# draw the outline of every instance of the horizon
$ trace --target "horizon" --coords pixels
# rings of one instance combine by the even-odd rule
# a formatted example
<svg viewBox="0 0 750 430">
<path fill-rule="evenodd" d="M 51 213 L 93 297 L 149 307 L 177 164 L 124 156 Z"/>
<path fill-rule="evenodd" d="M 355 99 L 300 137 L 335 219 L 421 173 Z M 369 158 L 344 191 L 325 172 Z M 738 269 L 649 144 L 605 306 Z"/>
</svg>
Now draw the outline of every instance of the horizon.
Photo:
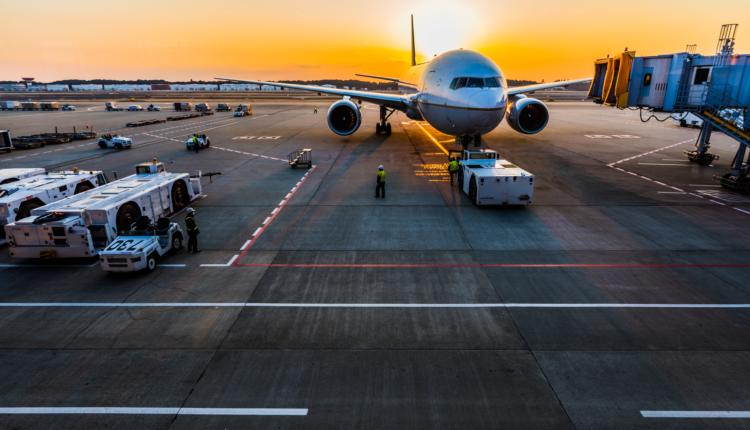
<svg viewBox="0 0 750 430">
<path fill-rule="evenodd" d="M 50 0 L 6 1 L 0 7 L 7 18 L 4 41 L 0 54 L 6 63 L 0 73 L 0 81 L 17 81 L 25 75 L 42 82 L 70 79 L 163 79 L 169 81 L 212 81 L 215 76 L 270 80 L 351 80 L 355 73 L 400 77 L 409 67 L 409 14 L 414 14 L 418 60 L 424 61 L 446 50 L 463 48 L 479 51 L 496 62 L 510 80 L 549 81 L 591 76 L 595 59 L 620 52 L 626 47 L 645 55 L 684 51 L 687 44 L 698 43 L 698 53 L 712 55 L 721 24 L 732 22 L 740 23 L 735 52 L 750 52 L 750 28 L 746 36 L 743 25 L 750 22 L 750 10 L 739 0 L 720 0 L 721 6 L 695 13 L 692 6 L 698 1 L 669 1 L 653 4 L 644 0 L 635 0 L 627 5 L 601 5 L 592 0 L 582 0 L 563 6 L 551 0 L 541 0 L 533 10 L 516 4 L 499 5 L 488 0 L 473 0 L 470 7 L 446 1 L 414 1 L 407 5 L 388 0 L 377 8 L 335 0 L 323 10 L 315 4 L 293 0 L 281 0 L 273 5 L 239 3 L 220 0 L 207 7 L 204 3 L 169 0 L 154 4 L 141 0 L 103 6 L 91 0 L 72 0 L 61 4 Z M 632 14 L 633 9 L 646 11 L 634 29 L 620 30 L 612 23 Z M 279 10 L 296 10 L 295 17 L 279 14 Z"/>
</svg>

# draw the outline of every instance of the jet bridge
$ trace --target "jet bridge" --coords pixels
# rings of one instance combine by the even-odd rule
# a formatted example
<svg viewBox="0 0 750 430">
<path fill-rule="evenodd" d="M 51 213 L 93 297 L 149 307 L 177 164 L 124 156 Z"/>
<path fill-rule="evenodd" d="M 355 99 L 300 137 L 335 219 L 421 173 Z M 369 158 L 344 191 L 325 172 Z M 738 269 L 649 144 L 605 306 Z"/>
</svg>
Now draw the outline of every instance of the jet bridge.
<svg viewBox="0 0 750 430">
<path fill-rule="evenodd" d="M 715 55 L 705 56 L 691 52 L 639 57 L 632 51 L 626 51 L 618 55 L 594 61 L 595 74 L 589 90 L 589 96 L 594 102 L 622 108 L 641 109 L 641 118 L 644 122 L 657 117 L 656 113 L 692 113 L 704 121 L 696 143 L 696 150 L 685 152 L 689 160 L 704 165 L 710 165 L 717 157 L 709 151 L 712 131 L 718 130 L 738 142 L 738 149 L 732 162 L 730 172 L 717 178 L 724 187 L 750 194 L 750 120 L 746 120 L 750 104 L 750 55 L 744 54 L 740 55 L 734 54 L 734 40 L 738 24 L 727 24 L 722 27 Z M 644 120 L 643 110 L 650 112 Z"/>
</svg>

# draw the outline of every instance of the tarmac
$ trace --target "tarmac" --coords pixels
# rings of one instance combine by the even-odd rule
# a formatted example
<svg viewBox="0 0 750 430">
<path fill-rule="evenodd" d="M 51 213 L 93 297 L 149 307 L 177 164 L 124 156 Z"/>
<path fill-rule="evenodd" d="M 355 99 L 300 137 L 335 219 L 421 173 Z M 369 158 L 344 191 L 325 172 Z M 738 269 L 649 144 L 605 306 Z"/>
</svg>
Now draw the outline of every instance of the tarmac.
<svg viewBox="0 0 750 430">
<path fill-rule="evenodd" d="M 721 158 L 708 168 L 689 163 L 683 152 L 692 148 L 699 130 L 680 128 L 671 121 L 641 123 L 637 114 L 578 101 L 551 102 L 548 129 L 534 136 L 519 135 L 504 124 L 485 137 L 485 145 L 536 176 L 534 203 L 526 208 L 476 207 L 447 180 L 445 151 L 455 148 L 449 137 L 397 113 L 391 119 L 393 135 L 376 136 L 377 108 L 365 105 L 362 129 L 348 138 L 335 136 L 326 127 L 327 102 L 284 100 L 253 103 L 254 116 L 235 119 L 230 113 L 128 129 L 125 122 L 170 116 L 173 112 L 103 112 L 99 102 L 79 103 L 77 112 L 0 112 L 0 126 L 17 135 L 85 127 L 132 136 L 132 150 L 102 150 L 89 140 L 0 155 L 0 167 L 97 168 L 112 177 L 129 175 L 135 164 L 157 157 L 173 172 L 222 172 L 203 183 L 205 197 L 195 203 L 202 253 L 171 255 L 154 272 L 114 276 L 101 271 L 96 260 L 57 261 L 17 260 L 0 251 L 0 428 L 186 428 L 494 428 L 663 429 L 750 428 L 750 198 L 721 189 L 712 177 L 727 170 L 737 146 L 716 132 L 712 148 Z M 286 155 L 300 148 L 312 148 L 314 168 L 289 168 Z M 212 148 L 196 153 L 185 150 L 185 137 L 200 130 L 210 136 Z M 385 199 L 374 199 L 375 175 L 379 163 L 389 172 Z"/>
</svg>

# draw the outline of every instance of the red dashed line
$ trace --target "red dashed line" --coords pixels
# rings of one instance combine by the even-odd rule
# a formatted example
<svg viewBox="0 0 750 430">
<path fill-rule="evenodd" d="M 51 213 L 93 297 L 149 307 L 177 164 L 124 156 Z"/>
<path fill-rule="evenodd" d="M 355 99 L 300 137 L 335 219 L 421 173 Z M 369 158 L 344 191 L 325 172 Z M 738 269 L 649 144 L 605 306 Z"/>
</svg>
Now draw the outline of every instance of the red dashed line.
<svg viewBox="0 0 750 430">
<path fill-rule="evenodd" d="M 241 264 L 236 263 L 242 259 L 262 234 L 281 212 L 283 208 L 287 205 L 291 197 L 295 194 L 308 178 L 311 173 L 318 167 L 314 164 L 305 174 L 301 179 L 279 204 L 271 213 L 268 217 L 265 218 L 261 226 L 256 229 L 248 240 L 241 246 L 239 257 L 230 262 L 230 266 L 244 266 Z"/>
</svg>

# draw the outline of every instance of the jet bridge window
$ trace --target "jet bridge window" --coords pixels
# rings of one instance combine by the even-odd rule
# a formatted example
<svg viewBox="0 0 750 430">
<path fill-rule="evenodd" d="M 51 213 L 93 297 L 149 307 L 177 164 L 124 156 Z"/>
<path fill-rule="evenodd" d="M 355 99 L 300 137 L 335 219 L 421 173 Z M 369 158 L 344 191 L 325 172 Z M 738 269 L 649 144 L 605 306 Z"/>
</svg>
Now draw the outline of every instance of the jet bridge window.
<svg viewBox="0 0 750 430">
<path fill-rule="evenodd" d="M 709 79 L 710 71 L 711 69 L 708 67 L 700 67 L 696 69 L 694 79 L 694 85 L 698 85 L 706 83 Z"/>
</svg>

